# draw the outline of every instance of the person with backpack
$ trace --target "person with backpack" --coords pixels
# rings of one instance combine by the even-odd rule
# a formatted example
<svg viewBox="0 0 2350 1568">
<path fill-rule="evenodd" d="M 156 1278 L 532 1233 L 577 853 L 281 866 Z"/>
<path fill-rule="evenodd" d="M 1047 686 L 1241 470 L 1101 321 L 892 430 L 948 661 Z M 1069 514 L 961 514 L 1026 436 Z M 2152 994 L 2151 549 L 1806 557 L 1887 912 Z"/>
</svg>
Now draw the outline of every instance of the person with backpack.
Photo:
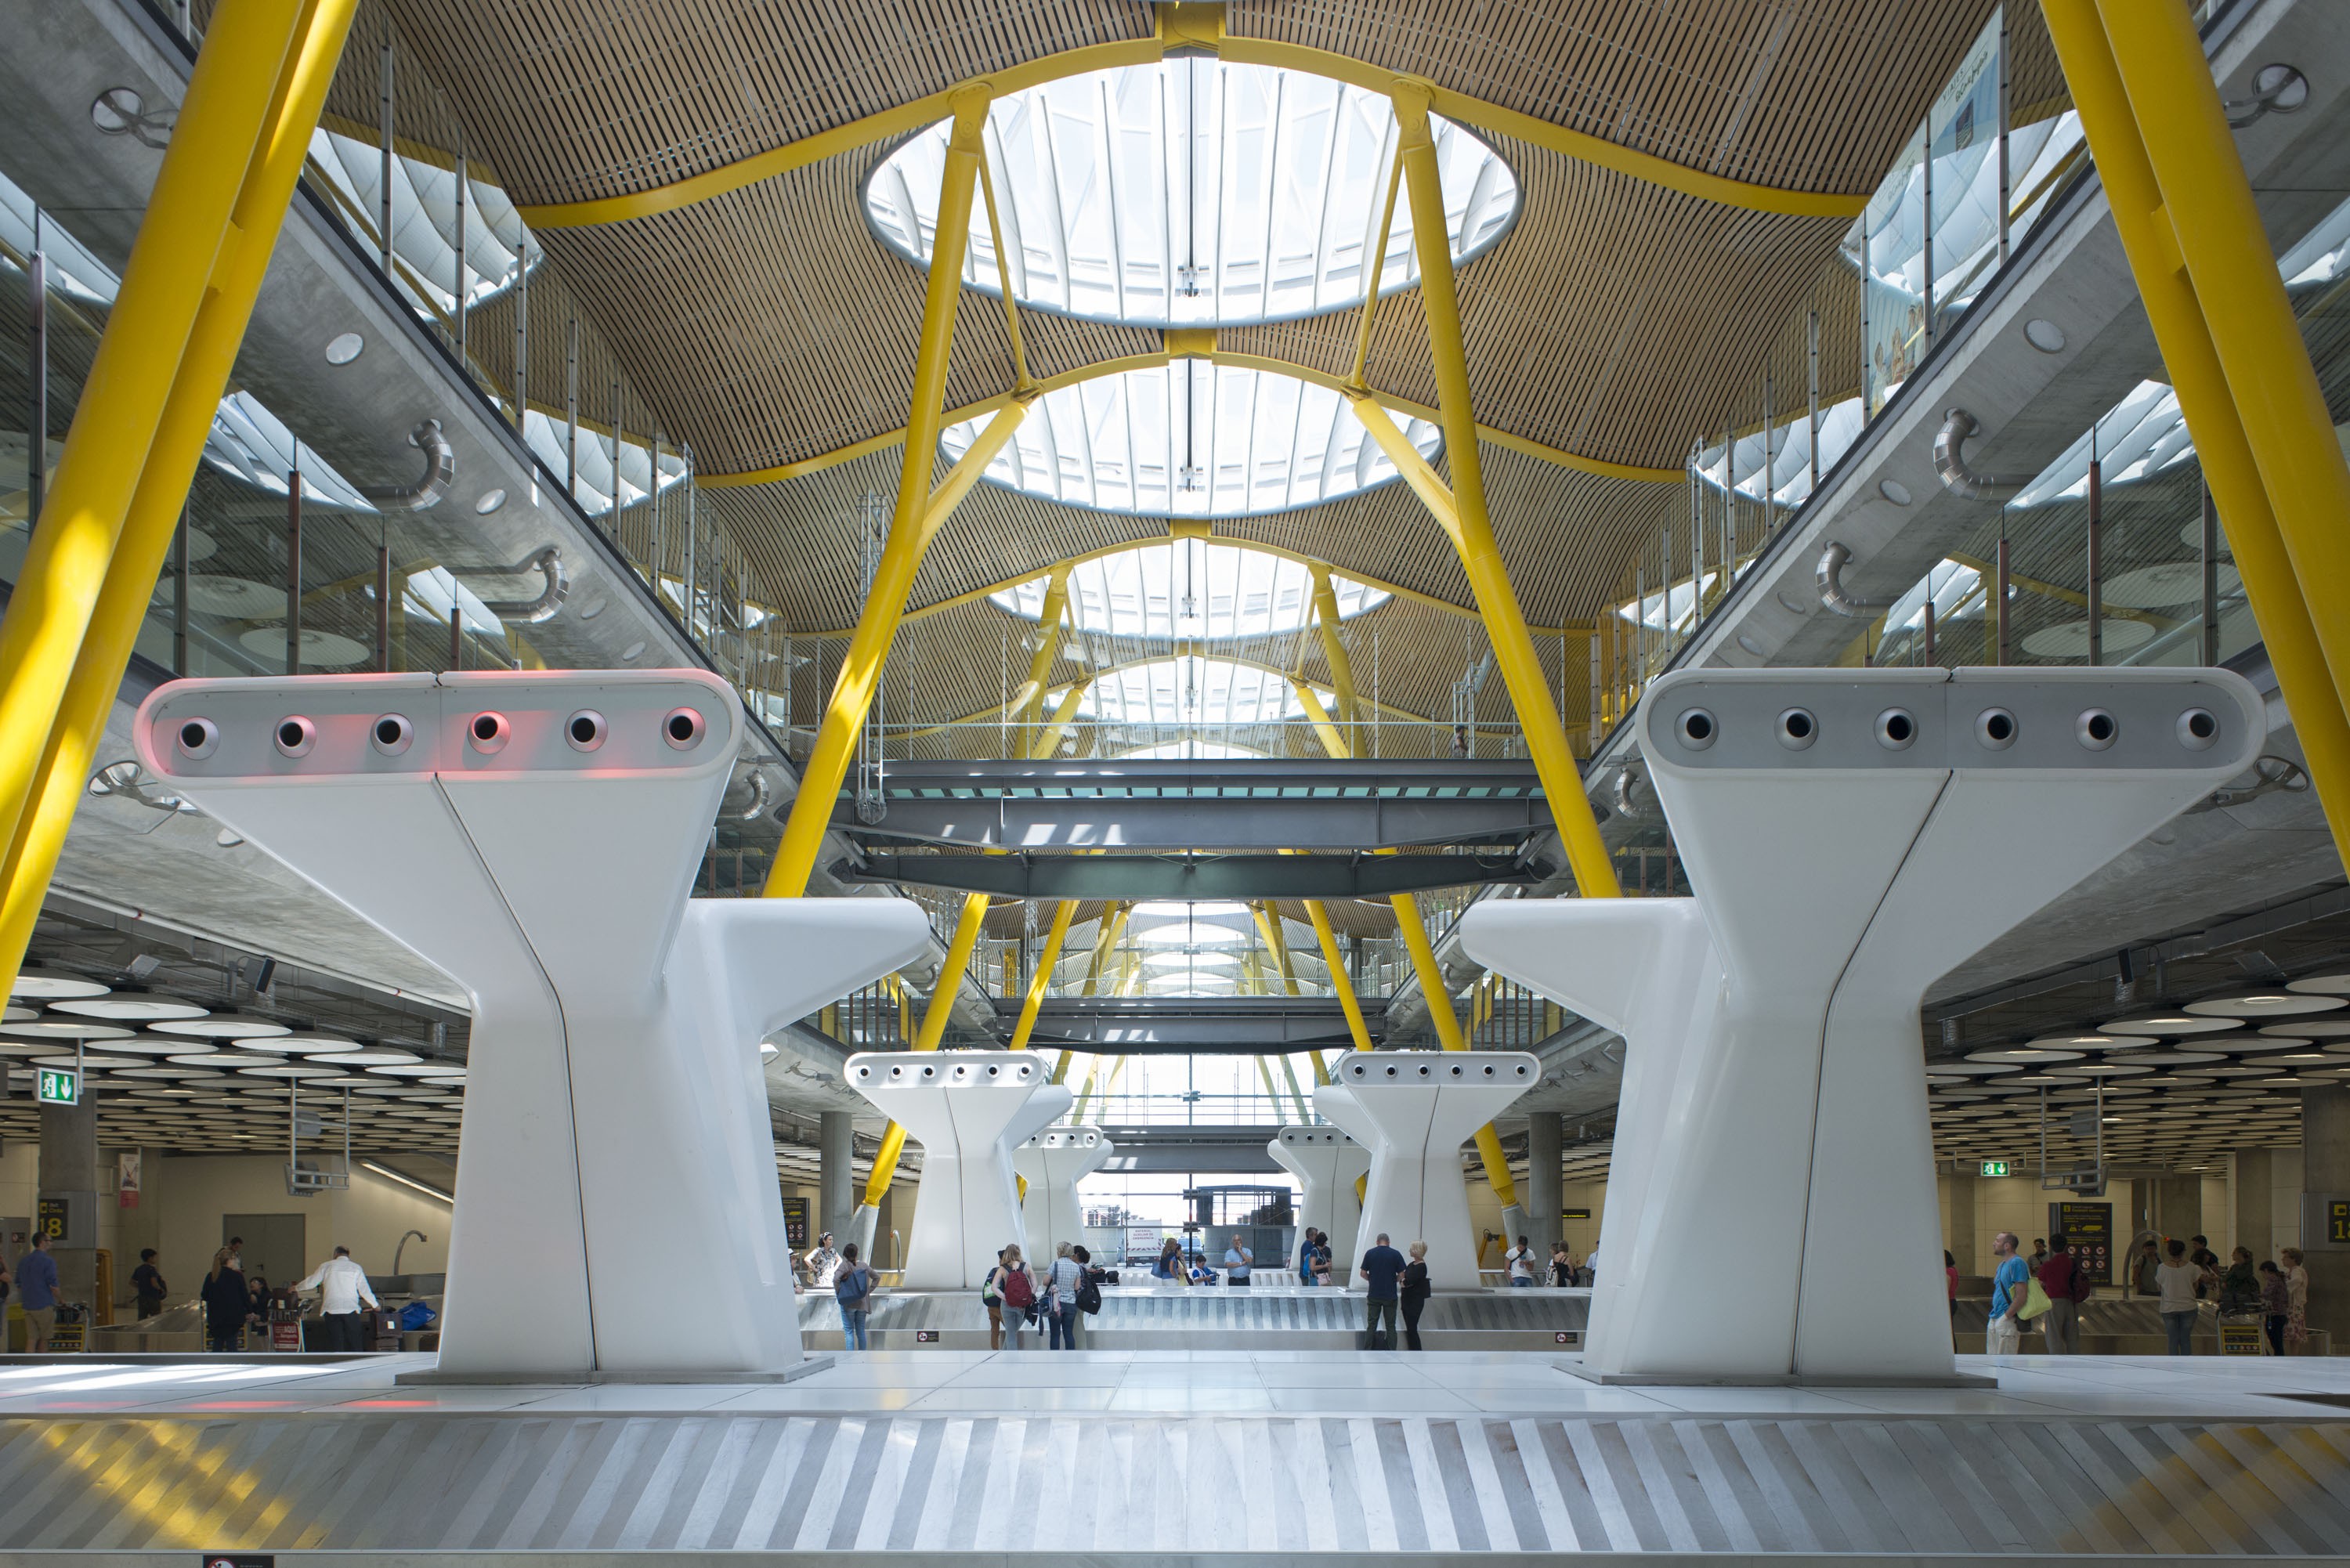
<svg viewBox="0 0 2350 1568">
<path fill-rule="evenodd" d="M 999 1250 L 996 1262 L 984 1278 L 981 1289 L 981 1300 L 987 1312 L 990 1328 L 991 1350 L 1002 1350 L 1004 1337 L 1003 1282 L 1005 1272 L 1003 1250 Z"/>
<path fill-rule="evenodd" d="M 137 1315 L 140 1320 L 160 1315 L 168 1293 L 168 1286 L 156 1264 L 157 1250 L 150 1248 L 140 1251 L 140 1263 L 133 1272 L 131 1281 L 137 1300 Z"/>
<path fill-rule="evenodd" d="M 1005 1248 L 1002 1255 L 1002 1276 L 999 1282 L 1003 1300 L 1004 1321 L 1010 1334 L 1012 1347 L 1015 1352 L 1022 1348 L 1022 1332 L 1035 1327 L 1037 1294 L 1034 1278 L 1024 1263 L 1019 1245 L 1014 1242 Z"/>
<path fill-rule="evenodd" d="M 845 1349 L 868 1350 L 868 1318 L 874 1293 L 873 1272 L 860 1262 L 858 1245 L 852 1241 L 842 1248 L 833 1287 L 842 1319 Z"/>
<path fill-rule="evenodd" d="M 2048 1355 L 2080 1355 L 2079 1304 L 2089 1297 L 2091 1286 L 2069 1244 L 2069 1237 L 2060 1232 L 2049 1238 L 2050 1253 L 2038 1269 L 2038 1279 L 2052 1305 L 2041 1320 Z"/>
<path fill-rule="evenodd" d="M 1048 1324 L 1048 1349 L 1076 1349 L 1074 1321 L 1077 1309 L 1076 1295 L 1083 1272 L 1072 1255 L 1073 1244 L 1065 1241 L 1057 1245 L 1056 1254 L 1045 1277 L 1042 1306 Z"/>
<path fill-rule="evenodd" d="M 1072 1247 L 1071 1255 L 1079 1267 L 1079 1278 L 1074 1297 L 1076 1312 L 1071 1319 L 1071 1330 L 1076 1348 L 1082 1348 L 1086 1318 L 1099 1314 L 1102 1303 L 1101 1287 L 1108 1272 L 1093 1264 L 1087 1249 L 1079 1243 Z"/>
</svg>

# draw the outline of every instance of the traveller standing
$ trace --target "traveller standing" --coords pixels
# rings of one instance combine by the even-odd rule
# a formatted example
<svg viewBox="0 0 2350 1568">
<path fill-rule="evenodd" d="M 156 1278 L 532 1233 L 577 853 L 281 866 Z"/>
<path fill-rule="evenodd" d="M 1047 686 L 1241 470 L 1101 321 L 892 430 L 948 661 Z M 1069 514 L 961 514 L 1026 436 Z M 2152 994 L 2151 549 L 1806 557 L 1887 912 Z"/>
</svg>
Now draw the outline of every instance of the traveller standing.
<svg viewBox="0 0 2350 1568">
<path fill-rule="evenodd" d="M 2302 1251 L 2297 1248 L 2283 1248 L 2279 1254 L 2283 1262 L 2288 1292 L 2288 1315 L 2284 1335 L 2286 1346 L 2297 1351 L 2305 1346 L 2310 1336 L 2306 1316 L 2309 1280 Z"/>
<path fill-rule="evenodd" d="M 1504 1261 L 1509 1286 L 1513 1288 L 1531 1288 L 1536 1283 L 1534 1257 L 1526 1236 L 1519 1235 L 1514 1247 L 1505 1253 Z"/>
<path fill-rule="evenodd" d="M 1378 1234 L 1375 1246 L 1364 1254 L 1357 1272 L 1367 1283 L 1366 1349 L 1396 1349 L 1397 1314 L 1400 1277 L 1408 1264 L 1404 1256 L 1390 1246 L 1388 1233 Z M 1379 1330 L 1384 1320 L 1386 1336 L 1382 1344 Z"/>
<path fill-rule="evenodd" d="M 2133 1282 L 2136 1293 L 2141 1297 L 2152 1299 L 2159 1295 L 2158 1272 L 2161 1263 L 2161 1248 L 2157 1239 L 2149 1238 L 2143 1242 L 2134 1264 Z"/>
<path fill-rule="evenodd" d="M 1945 1263 L 1949 1309 L 1951 1319 L 1955 1323 L 1959 1277 L 1954 1255 L 1946 1248 L 1945 1252 Z"/>
<path fill-rule="evenodd" d="M 47 1351 L 54 1334 L 59 1278 L 55 1260 L 48 1251 L 49 1237 L 46 1231 L 36 1230 L 33 1234 L 31 1249 L 20 1257 L 16 1274 L 26 1326 L 26 1350 L 37 1354 Z"/>
<path fill-rule="evenodd" d="M 1320 1232 L 1313 1257 L 1313 1282 L 1317 1288 L 1328 1288 L 1331 1283 L 1333 1256 L 1327 1233 Z"/>
<path fill-rule="evenodd" d="M 1992 1240 L 1993 1257 L 1997 1260 L 1986 1339 L 1986 1354 L 1996 1356 L 2018 1354 L 2021 1330 L 2017 1314 L 2022 1305 L 2030 1272 L 2023 1259 L 2018 1255 L 2019 1242 L 2013 1232 L 2001 1231 Z"/>
<path fill-rule="evenodd" d="M 2049 1245 L 2045 1239 L 2034 1238 L 2033 1249 L 2029 1260 L 2029 1267 L 2035 1275 L 2042 1265 L 2045 1263 L 2049 1255 Z"/>
<path fill-rule="evenodd" d="M 1003 1274 L 1000 1282 L 1003 1301 L 1005 1324 L 1010 1334 L 1011 1346 L 1015 1352 L 1022 1349 L 1022 1331 L 1035 1327 L 1035 1313 L 1036 1301 L 1035 1281 L 1024 1262 L 1020 1247 L 1014 1243 L 1007 1246 L 1000 1257 Z"/>
<path fill-rule="evenodd" d="M 204 1304 L 210 1348 L 215 1353 L 242 1351 L 245 1322 L 251 1308 L 246 1285 L 239 1262 L 231 1249 L 224 1247 L 216 1252 L 201 1293 Z"/>
<path fill-rule="evenodd" d="M 1549 1282 L 1553 1288 L 1570 1288 L 1575 1284 L 1575 1266 L 1570 1251 L 1565 1241 L 1562 1241 L 1555 1244 L 1549 1268 Z"/>
<path fill-rule="evenodd" d="M 1223 1260 L 1227 1274 L 1228 1285 L 1232 1288 L 1246 1288 L 1250 1282 L 1250 1266 L 1253 1261 L 1253 1255 L 1237 1233 L 1230 1240 Z"/>
<path fill-rule="evenodd" d="M 860 1263 L 858 1245 L 852 1241 L 841 1250 L 833 1286 L 842 1319 L 845 1349 L 868 1350 L 868 1322 L 873 1293 L 873 1272 Z"/>
<path fill-rule="evenodd" d="M 2051 1254 L 2039 1269 L 2038 1278 L 2052 1304 L 2042 1322 L 2047 1355 L 2076 1355 L 2080 1353 L 2078 1303 L 2089 1294 L 2087 1282 L 2070 1247 L 2068 1237 L 2060 1232 L 2050 1238 Z"/>
<path fill-rule="evenodd" d="M 2289 1314 L 2290 1294 L 2287 1280 L 2275 1263 L 2264 1261 L 2258 1265 L 2262 1283 L 2266 1331 L 2272 1354 L 2282 1356 L 2284 1353 L 2284 1332 Z"/>
<path fill-rule="evenodd" d="M 1076 1313 L 1076 1293 L 1082 1272 L 1074 1258 L 1072 1242 L 1061 1241 L 1044 1280 L 1043 1304 L 1048 1325 L 1048 1349 L 1076 1349 L 1073 1318 Z"/>
<path fill-rule="evenodd" d="M 1314 1262 L 1317 1234 L 1312 1228 L 1303 1228 L 1302 1231 L 1298 1262 L 1298 1273 L 1301 1285 L 1309 1287 L 1314 1284 Z"/>
<path fill-rule="evenodd" d="M 1432 1291 L 1425 1259 L 1427 1242 L 1416 1240 L 1409 1248 L 1409 1257 L 1401 1278 L 1400 1301 L 1407 1348 L 1415 1352 L 1423 1349 L 1418 1326 L 1423 1310 Z"/>
<path fill-rule="evenodd" d="M 332 1352 L 357 1352 L 363 1349 L 360 1303 L 380 1309 L 362 1268 L 351 1260 L 348 1247 L 337 1245 L 330 1259 L 296 1287 L 297 1291 L 320 1290 L 325 1344 L 320 1348 Z"/>
<path fill-rule="evenodd" d="M 981 1290 L 981 1299 L 987 1312 L 990 1330 L 991 1350 L 1002 1350 L 1004 1334 L 1003 1319 L 1003 1281 L 1005 1272 L 1003 1251 L 999 1250 L 994 1265 L 983 1279 Z"/>
<path fill-rule="evenodd" d="M 132 1282 L 137 1300 L 137 1318 L 143 1320 L 160 1314 L 168 1293 L 168 1286 L 156 1265 L 157 1250 L 151 1248 L 141 1250 L 140 1265 L 132 1272 Z"/>
<path fill-rule="evenodd" d="M 2197 1235 L 2189 1239 L 2187 1262 L 2198 1271 L 2197 1296 L 2200 1299 L 2216 1298 L 2220 1280 L 2220 1263 L 2217 1256 L 2210 1248 L 2207 1237 Z"/>
<path fill-rule="evenodd" d="M 805 1260 L 810 1273 L 812 1289 L 827 1290 L 835 1286 L 841 1255 L 834 1250 L 834 1235 L 827 1231 L 822 1234 L 817 1246 L 807 1253 Z"/>
<path fill-rule="evenodd" d="M 2192 1334 L 2198 1314 L 2197 1301 L 2201 1272 L 2187 1261 L 2187 1243 L 2174 1239 L 2168 1243 L 2168 1261 L 2157 1270 L 2158 1308 L 2167 1338 L 2167 1355 L 2188 1355 L 2192 1354 Z"/>
<path fill-rule="evenodd" d="M 1179 1284 L 1188 1284 L 1188 1278 L 1180 1243 L 1174 1236 L 1163 1237 L 1160 1251 L 1152 1268 L 1152 1277 Z"/>
<path fill-rule="evenodd" d="M 2230 1265 L 2220 1278 L 2218 1295 L 2218 1306 L 2220 1313 L 2239 1314 L 2258 1314 L 2262 1306 L 2262 1293 L 2259 1278 L 2250 1249 L 2240 1246 L 2232 1249 Z"/>
</svg>

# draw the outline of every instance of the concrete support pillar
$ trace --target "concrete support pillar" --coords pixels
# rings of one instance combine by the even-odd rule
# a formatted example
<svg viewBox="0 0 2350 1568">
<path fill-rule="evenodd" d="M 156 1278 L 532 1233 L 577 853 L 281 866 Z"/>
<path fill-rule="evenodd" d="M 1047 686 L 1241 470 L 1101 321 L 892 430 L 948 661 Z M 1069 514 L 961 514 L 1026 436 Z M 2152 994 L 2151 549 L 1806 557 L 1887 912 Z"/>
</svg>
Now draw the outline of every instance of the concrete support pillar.
<svg viewBox="0 0 2350 1568">
<path fill-rule="evenodd" d="M 94 1304 L 96 1275 L 98 1158 L 94 1099 L 85 1096 L 79 1105 L 66 1106 L 45 1105 L 40 1107 L 39 1198 L 68 1199 L 86 1232 L 50 1245 L 57 1265 L 61 1300 Z"/>
<path fill-rule="evenodd" d="M 1538 1261 L 1538 1269 L 1546 1269 L 1553 1247 L 1559 1238 L 1563 1206 L 1562 1174 L 1563 1115 L 1555 1112 L 1533 1112 L 1528 1116 L 1528 1178 L 1524 1204 L 1532 1246 Z"/>
<path fill-rule="evenodd" d="M 2202 1208 L 2202 1183 L 2199 1175 L 2164 1176 L 2156 1182 L 2154 1228 L 2167 1239 L 2187 1240 L 2206 1231 Z"/>
<path fill-rule="evenodd" d="M 2256 1262 L 2273 1259 L 2272 1172 L 2272 1151 L 2264 1149 L 2239 1149 L 2230 1155 L 2232 1220 L 2230 1245 L 2249 1248 Z"/>
<path fill-rule="evenodd" d="M 1972 1276 L 1986 1272 L 1987 1249 L 1979 1249 L 1976 1229 L 1978 1176 L 1970 1173 L 1948 1177 L 1948 1220 L 1945 1248 L 1953 1255 L 1961 1276 Z"/>
<path fill-rule="evenodd" d="M 854 1205 L 852 1112 L 827 1110 L 819 1112 L 819 1188 L 816 1222 L 818 1231 L 833 1232 L 837 1246 L 848 1238 Z"/>
<path fill-rule="evenodd" d="M 2350 1087 L 2313 1087 L 2303 1090 L 2303 1190 L 2309 1193 L 2350 1194 Z M 2323 1234 L 2305 1237 L 2305 1265 L 2310 1277 L 2307 1316 L 2311 1328 L 2330 1330 L 2337 1346 L 2350 1345 L 2350 1250 L 2335 1251 L 2322 1247 Z"/>
</svg>

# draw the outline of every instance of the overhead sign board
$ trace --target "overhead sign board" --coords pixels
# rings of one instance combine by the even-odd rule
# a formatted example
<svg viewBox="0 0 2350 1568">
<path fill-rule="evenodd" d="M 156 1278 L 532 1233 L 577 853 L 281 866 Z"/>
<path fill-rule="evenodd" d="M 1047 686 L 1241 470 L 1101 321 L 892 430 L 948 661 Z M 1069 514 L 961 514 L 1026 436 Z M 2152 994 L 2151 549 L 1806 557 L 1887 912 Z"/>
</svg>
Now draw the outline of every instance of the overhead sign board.
<svg viewBox="0 0 2350 1568">
<path fill-rule="evenodd" d="M 2303 1247 L 2333 1251 L 2350 1250 L 2350 1194 L 2303 1193 L 2301 1234 Z"/>
</svg>

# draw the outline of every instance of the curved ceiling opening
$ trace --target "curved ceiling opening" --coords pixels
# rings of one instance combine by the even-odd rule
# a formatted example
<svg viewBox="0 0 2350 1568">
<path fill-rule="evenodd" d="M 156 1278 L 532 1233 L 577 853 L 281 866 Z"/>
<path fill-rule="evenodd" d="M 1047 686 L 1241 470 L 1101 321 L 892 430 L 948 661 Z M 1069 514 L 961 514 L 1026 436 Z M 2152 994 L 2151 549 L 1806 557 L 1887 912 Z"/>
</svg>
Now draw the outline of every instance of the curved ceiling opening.
<svg viewBox="0 0 2350 1568">
<path fill-rule="evenodd" d="M 1079 563 L 1071 568 L 1066 584 L 1068 621 L 1078 632 L 1119 637 L 1219 639 L 1293 632 L 1311 625 L 1315 614 L 1312 572 L 1304 563 L 1243 545 L 1195 539 L 1155 541 Z M 990 600 L 1009 613 L 1032 620 L 1042 618 L 1049 579 L 1040 576 L 993 594 Z M 1330 580 L 1341 620 L 1386 602 L 1388 593 L 1332 573 Z"/>
<path fill-rule="evenodd" d="M 1089 379 L 1045 393 L 984 472 L 988 482 L 1069 505 L 1095 510 L 1159 517 L 1243 517 L 1317 504 L 1392 482 L 1398 472 L 1340 395 L 1328 388 L 1275 372 L 1185 358 Z M 950 460 L 960 460 L 983 426 L 974 420 L 947 426 L 940 442 Z M 1402 430 L 1415 448 L 1432 460 L 1440 444 L 1440 431 L 1428 421 L 1405 418 Z"/>
<path fill-rule="evenodd" d="M 1232 660 L 1188 654 L 1134 664 L 1099 673 L 1092 680 L 1079 704 L 1076 717 L 1099 723 L 1211 729 L 1240 729 L 1257 724 L 1284 724 L 1308 717 L 1288 678 L 1274 670 Z M 1316 688 L 1316 697 L 1326 708 L 1334 700 L 1326 691 Z"/>
<path fill-rule="evenodd" d="M 1193 57 L 1067 78 L 996 100 L 983 137 L 1003 237 L 999 259 L 984 201 L 975 196 L 963 273 L 965 283 L 989 293 L 1009 292 L 1021 305 L 1053 313 L 1145 327 L 1232 325 L 1291 319 L 1359 304 L 1371 273 L 1383 295 L 1418 281 L 1409 202 L 1400 197 L 1383 252 L 1378 235 L 1395 157 L 1397 124 L 1387 96 L 1306 73 Z M 1519 182 L 1496 151 L 1461 127 L 1430 117 L 1456 264 L 1498 244 L 1519 213 Z M 882 242 L 920 266 L 930 265 L 951 121 L 920 130 L 875 168 L 865 187 L 868 220 Z"/>
</svg>

